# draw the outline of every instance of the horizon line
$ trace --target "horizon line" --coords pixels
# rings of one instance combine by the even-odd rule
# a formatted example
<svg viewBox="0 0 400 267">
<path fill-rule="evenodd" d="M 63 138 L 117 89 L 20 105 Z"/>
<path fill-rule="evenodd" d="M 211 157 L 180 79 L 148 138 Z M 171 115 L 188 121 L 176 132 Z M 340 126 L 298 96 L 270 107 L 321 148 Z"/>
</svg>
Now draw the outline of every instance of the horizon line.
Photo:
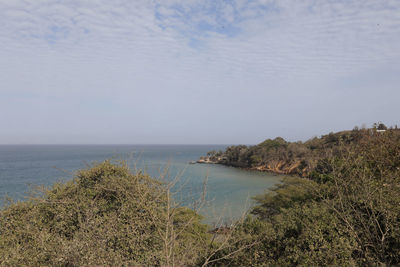
<svg viewBox="0 0 400 267">
<path fill-rule="evenodd" d="M 166 144 L 158 143 L 147 143 L 143 144 L 127 143 L 120 143 L 122 144 L 114 143 L 64 143 L 0 143 L 0 146 L 15 145 L 13 146 L 33 145 L 31 146 L 38 145 L 56 145 L 65 146 L 72 145 L 70 146 L 79 145 L 86 145 L 90 146 L 99 145 L 107 145 L 105 146 L 112 145 L 122 146 L 125 145 L 141 145 L 154 146 L 161 145 L 159 146 L 180 145 L 192 145 L 196 146 L 209 145 L 240 145 L 240 143 L 236 144 L 230 143 L 232 144 L 218 144 L 214 143 L 214 144 L 210 143 L 210 144 L 207 143 L 203 144 L 183 143 L 164 143 Z M 252 144 L 243 144 L 246 145 L 254 145 Z"/>
</svg>

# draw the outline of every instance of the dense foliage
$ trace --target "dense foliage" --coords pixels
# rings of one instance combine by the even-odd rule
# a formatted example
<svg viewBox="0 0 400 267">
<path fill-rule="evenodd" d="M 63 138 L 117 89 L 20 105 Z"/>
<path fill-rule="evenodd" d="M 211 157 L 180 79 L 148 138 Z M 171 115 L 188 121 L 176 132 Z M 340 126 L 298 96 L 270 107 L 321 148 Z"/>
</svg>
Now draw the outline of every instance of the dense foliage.
<svg viewBox="0 0 400 267">
<path fill-rule="evenodd" d="M 374 128 L 368 129 L 360 129 L 356 127 L 351 131 L 345 131 L 324 135 L 319 138 L 315 137 L 305 142 L 289 142 L 280 137 L 273 139 L 268 139 L 257 145 L 252 146 L 240 145 L 228 147 L 225 151 L 212 151 L 208 152 L 207 157 L 211 162 L 237 167 L 268 171 L 281 174 L 288 174 L 306 177 L 315 169 L 320 161 L 326 158 L 339 155 L 341 150 L 357 143 L 364 138 L 377 133 L 377 131 L 387 129 L 383 123 L 374 124 Z M 397 131 L 397 125 L 396 128 L 390 131 Z"/>
<path fill-rule="evenodd" d="M 206 243 L 209 238 L 206 226 L 200 223 L 200 216 L 188 209 L 171 206 L 167 189 L 159 182 L 142 173 L 132 174 L 125 164 L 116 165 L 106 161 L 86 170 L 79 171 L 74 180 L 64 184 L 57 184 L 42 194 L 27 201 L 11 204 L 0 211 L 0 266 L 122 266 L 193 265 L 203 257 L 207 247 Z M 188 251 L 188 247 L 196 248 Z"/>
<path fill-rule="evenodd" d="M 333 266 L 400 266 L 400 133 L 395 130 L 389 130 L 383 133 L 375 133 L 371 135 L 364 135 L 355 144 L 342 146 L 339 154 L 325 158 L 314 171 L 311 179 L 297 178 L 287 178 L 270 193 L 256 197 L 258 204 L 252 211 L 252 215 L 235 231 L 236 236 L 250 236 L 255 245 L 243 250 L 232 258 L 218 264 L 225 266 Z M 222 254 L 228 255 L 232 250 L 225 250 Z"/>
</svg>

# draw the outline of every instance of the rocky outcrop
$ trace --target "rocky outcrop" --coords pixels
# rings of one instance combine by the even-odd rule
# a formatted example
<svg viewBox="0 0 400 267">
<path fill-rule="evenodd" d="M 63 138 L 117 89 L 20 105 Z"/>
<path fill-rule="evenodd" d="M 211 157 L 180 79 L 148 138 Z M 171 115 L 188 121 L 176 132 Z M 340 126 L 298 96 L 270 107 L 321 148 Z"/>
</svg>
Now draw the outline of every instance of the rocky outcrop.
<svg viewBox="0 0 400 267">
<path fill-rule="evenodd" d="M 205 164 L 226 164 L 226 159 L 222 157 L 205 157 L 201 156 L 199 160 L 196 161 L 196 163 Z"/>
<path fill-rule="evenodd" d="M 200 159 L 196 161 L 196 163 L 205 164 L 217 164 L 218 162 L 214 160 L 210 159 L 210 157 L 200 157 Z"/>
</svg>

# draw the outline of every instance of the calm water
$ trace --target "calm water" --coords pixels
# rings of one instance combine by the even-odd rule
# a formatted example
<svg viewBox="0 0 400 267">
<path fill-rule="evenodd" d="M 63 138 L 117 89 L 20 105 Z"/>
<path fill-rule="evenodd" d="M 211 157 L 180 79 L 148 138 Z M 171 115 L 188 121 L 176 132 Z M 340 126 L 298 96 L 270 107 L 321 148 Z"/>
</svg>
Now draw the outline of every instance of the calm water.
<svg viewBox="0 0 400 267">
<path fill-rule="evenodd" d="M 176 200 L 186 205 L 190 205 L 195 200 L 200 198 L 205 178 L 207 177 L 207 203 L 201 212 L 209 223 L 222 215 L 224 219 L 237 218 L 252 205 L 251 197 L 264 192 L 280 181 L 278 177 L 267 173 L 253 172 L 216 165 L 188 164 L 189 161 L 196 160 L 210 150 L 223 150 L 226 146 L 210 145 L 0 145 L 0 190 L 1 206 L 6 195 L 16 199 L 23 199 L 29 189 L 29 185 L 50 185 L 55 182 L 67 180 L 73 178 L 73 172 L 95 161 L 102 161 L 110 158 L 127 160 L 133 168 L 144 169 L 154 177 L 158 177 L 168 167 L 168 180 L 180 175 L 179 184 L 180 191 L 176 195 Z"/>
</svg>

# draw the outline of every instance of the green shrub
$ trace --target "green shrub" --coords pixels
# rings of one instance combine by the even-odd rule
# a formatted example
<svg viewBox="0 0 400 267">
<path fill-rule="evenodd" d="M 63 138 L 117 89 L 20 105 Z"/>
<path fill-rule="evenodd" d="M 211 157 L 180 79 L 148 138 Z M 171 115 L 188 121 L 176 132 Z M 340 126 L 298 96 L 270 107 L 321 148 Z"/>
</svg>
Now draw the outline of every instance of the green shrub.
<svg viewBox="0 0 400 267">
<path fill-rule="evenodd" d="M 191 210 L 174 206 L 169 198 L 169 191 L 164 185 L 145 174 L 140 173 L 132 174 L 125 163 L 115 164 L 105 161 L 88 169 L 79 171 L 73 180 L 64 184 L 57 184 L 28 201 L 11 204 L 0 211 L 0 265 L 7 266 L 125 266 L 195 265 L 204 255 L 209 239 L 206 226 L 200 223 L 201 217 Z"/>
</svg>

